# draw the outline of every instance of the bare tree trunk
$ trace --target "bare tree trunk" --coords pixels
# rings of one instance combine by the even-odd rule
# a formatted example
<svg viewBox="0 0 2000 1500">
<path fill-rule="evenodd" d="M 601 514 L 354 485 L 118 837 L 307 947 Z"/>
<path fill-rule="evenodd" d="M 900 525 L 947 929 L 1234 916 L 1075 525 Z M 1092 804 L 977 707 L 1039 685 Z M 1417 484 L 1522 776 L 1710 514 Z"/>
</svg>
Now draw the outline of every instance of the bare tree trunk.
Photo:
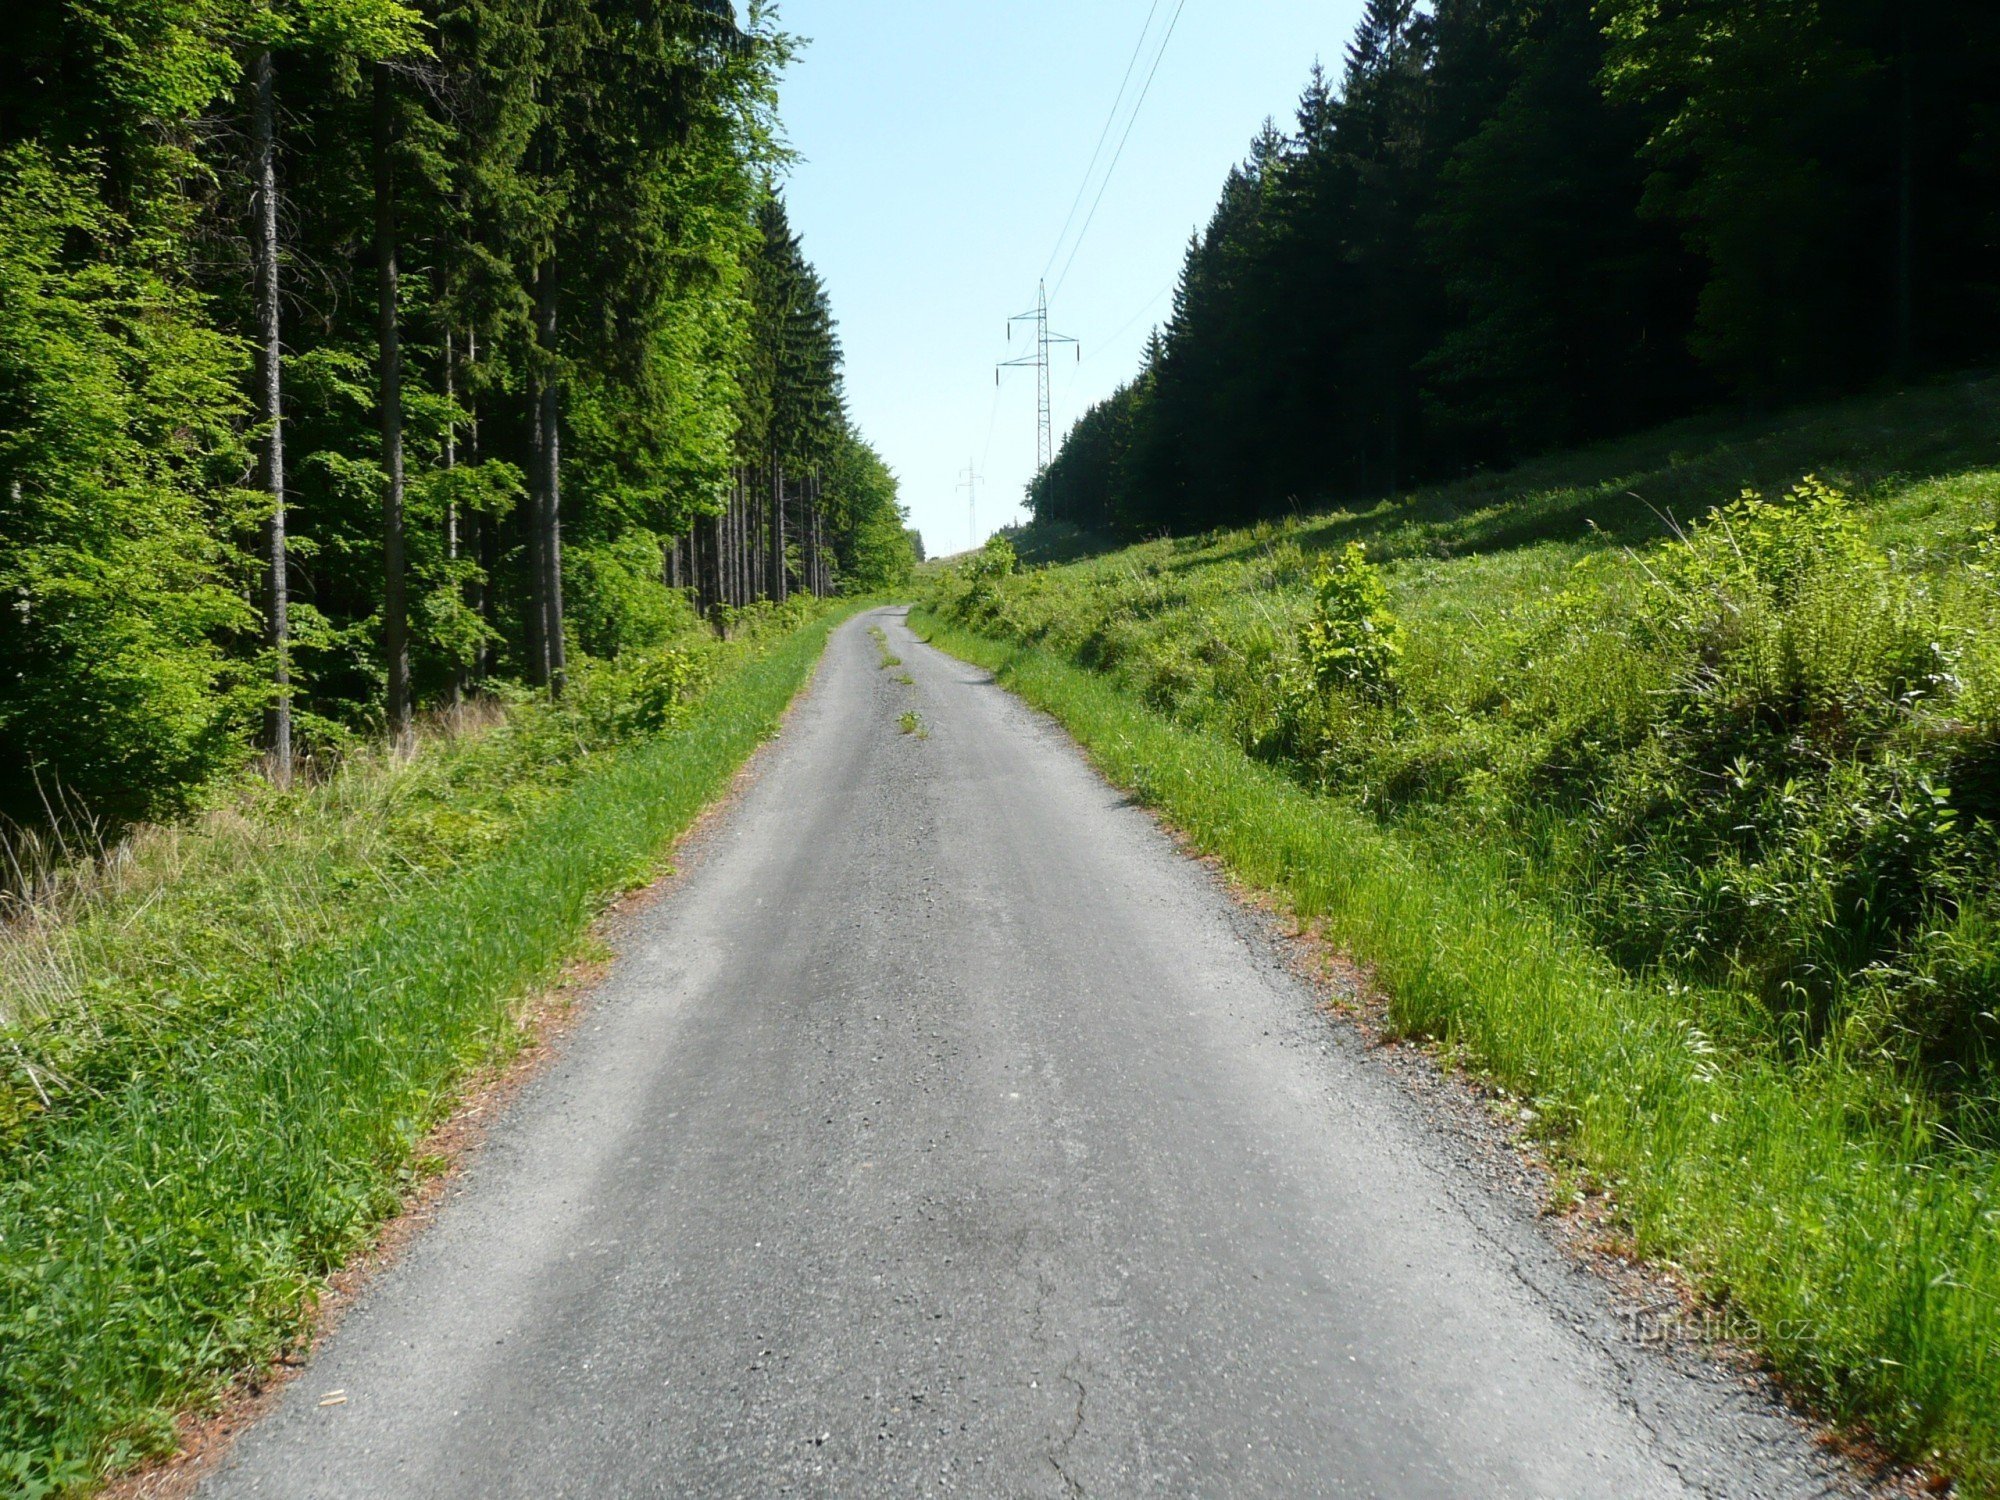
<svg viewBox="0 0 2000 1500">
<path fill-rule="evenodd" d="M 449 473 L 457 467 L 456 344 L 452 329 L 446 324 L 443 346 L 443 388 L 449 412 L 444 433 L 444 468 Z M 445 515 L 445 538 L 448 563 L 456 565 L 461 552 L 461 520 L 455 496 L 448 494 Z M 452 664 L 450 702 L 454 710 L 462 705 L 468 683 L 470 664 L 455 657 Z M 468 611 L 477 611 L 476 585 L 469 576 L 462 587 L 461 600 Z M 476 517 L 468 514 L 464 523 L 468 541 L 476 528 Z"/>
<path fill-rule="evenodd" d="M 739 607 L 748 603 L 747 572 L 747 514 L 750 489 L 747 485 L 738 494 L 733 518 L 734 582 L 737 603 Z"/>
<path fill-rule="evenodd" d="M 543 431 L 544 408 L 541 391 L 545 376 L 538 368 L 531 376 L 529 389 L 531 453 L 524 520 L 528 600 L 524 615 L 524 630 L 528 661 L 528 678 L 532 686 L 547 687 L 549 678 L 546 626 L 548 614 L 545 598 L 547 569 L 544 560 L 545 528 L 543 520 L 544 500 L 542 487 L 544 438 Z"/>
<path fill-rule="evenodd" d="M 1915 255 L 1914 152 L 1914 65 L 1910 13 L 1912 6 L 1905 4 L 1901 9 L 1899 28 L 1899 87 L 1897 239 L 1895 261 L 1895 327 L 1894 365 L 1897 376 L 1907 376 L 1913 368 L 1915 352 L 1914 308 Z"/>
<path fill-rule="evenodd" d="M 538 460 L 541 501 L 544 631 L 547 655 L 548 683 L 552 696 L 561 697 L 566 675 L 560 517 L 560 384 L 554 365 L 558 326 L 556 267 L 552 251 L 537 270 L 537 330 L 545 367 L 539 390 L 538 424 L 541 442 Z"/>
<path fill-rule="evenodd" d="M 806 481 L 807 502 L 808 506 L 807 529 L 809 560 L 807 567 L 811 592 L 816 598 L 824 593 L 820 541 L 820 518 L 818 506 L 818 491 L 811 475 Z"/>
<path fill-rule="evenodd" d="M 385 486 L 383 505 L 384 574 L 383 605 L 387 727 L 392 746 L 406 747 L 411 735 L 411 699 L 408 643 L 404 519 L 405 486 L 398 302 L 399 289 L 393 171 L 394 117 L 389 68 L 379 62 L 374 69 L 373 92 L 375 229 L 378 270 L 378 391 Z"/>
<path fill-rule="evenodd" d="M 273 777 L 280 786 L 290 784 L 293 770 L 284 453 L 282 422 L 282 350 L 278 251 L 274 61 L 269 49 L 259 51 L 253 63 L 253 261 L 259 331 L 256 376 L 258 414 L 265 428 L 261 459 L 261 484 L 271 498 L 271 512 L 263 527 L 262 546 L 266 570 L 264 636 L 272 661 L 273 700 L 266 714 L 265 737 Z"/>
<path fill-rule="evenodd" d="M 709 547 L 708 570 L 710 583 L 709 596 L 709 608 L 713 613 L 725 602 L 723 592 L 724 532 L 724 517 L 719 513 L 709 518 Z"/>
<path fill-rule="evenodd" d="M 722 602 L 732 608 L 742 602 L 736 593 L 736 508 L 741 505 L 745 494 L 739 486 L 730 491 L 730 501 L 722 510 Z"/>
<path fill-rule="evenodd" d="M 475 680 L 483 682 L 493 668 L 493 644 L 491 638 L 493 603 L 493 582 L 498 566 L 498 538 L 496 520 L 474 512 L 470 517 L 472 528 L 472 552 L 478 563 L 478 572 L 468 581 L 468 600 L 487 632 L 476 649 L 473 670 Z M 479 419 L 476 401 L 468 390 L 467 427 L 469 461 L 476 467 L 482 460 Z M 467 374 L 474 373 L 478 360 L 476 331 L 468 328 L 466 344 Z"/>
<path fill-rule="evenodd" d="M 741 519 L 743 542 L 743 558 L 742 562 L 746 602 L 753 602 L 761 597 L 760 580 L 760 546 L 761 506 L 758 489 L 753 486 L 746 486 L 743 492 Z"/>
<path fill-rule="evenodd" d="M 800 480 L 800 532 L 802 589 L 809 594 L 818 595 L 816 540 L 813 505 L 809 475 Z"/>
<path fill-rule="evenodd" d="M 733 485 L 724 506 L 714 520 L 715 572 L 715 597 L 718 608 L 731 604 L 731 575 L 730 526 L 737 490 Z"/>
<path fill-rule="evenodd" d="M 770 492 L 773 520 L 771 541 L 774 601 L 782 604 L 789 597 L 789 583 L 786 555 L 786 524 L 783 470 L 774 452 L 772 459 L 771 482 Z"/>
<path fill-rule="evenodd" d="M 746 596 L 744 558 L 744 519 L 748 490 L 747 486 L 737 492 L 730 514 L 731 558 L 731 583 L 732 603 L 739 608 L 748 602 Z"/>
</svg>

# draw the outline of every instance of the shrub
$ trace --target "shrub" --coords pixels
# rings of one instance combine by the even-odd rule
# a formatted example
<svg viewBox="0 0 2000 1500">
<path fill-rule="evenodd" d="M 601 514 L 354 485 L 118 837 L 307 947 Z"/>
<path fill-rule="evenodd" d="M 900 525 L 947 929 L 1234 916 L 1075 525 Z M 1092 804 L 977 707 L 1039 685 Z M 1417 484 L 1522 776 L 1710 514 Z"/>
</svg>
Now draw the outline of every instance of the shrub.
<svg viewBox="0 0 2000 1500">
<path fill-rule="evenodd" d="M 1396 623 L 1388 608 L 1388 590 L 1378 570 L 1368 562 L 1362 545 L 1350 541 L 1342 552 L 1321 562 L 1312 575 L 1313 606 L 1299 636 L 1305 674 L 1318 692 L 1347 692 L 1371 702 L 1386 702 L 1394 696 L 1397 661 L 1401 654 Z"/>
</svg>

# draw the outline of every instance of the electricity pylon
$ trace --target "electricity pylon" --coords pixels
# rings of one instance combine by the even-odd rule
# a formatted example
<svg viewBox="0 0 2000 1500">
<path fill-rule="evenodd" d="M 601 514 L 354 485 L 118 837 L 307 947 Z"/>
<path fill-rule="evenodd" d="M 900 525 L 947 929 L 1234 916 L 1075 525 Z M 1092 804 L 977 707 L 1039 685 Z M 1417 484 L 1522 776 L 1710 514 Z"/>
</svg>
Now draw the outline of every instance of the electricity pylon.
<svg viewBox="0 0 2000 1500">
<path fill-rule="evenodd" d="M 1052 345 L 1071 345 L 1077 347 L 1077 357 L 1080 362 L 1080 342 L 1069 336 L 1051 333 L 1049 329 L 1046 281 L 1039 283 L 1037 305 L 1033 311 L 1018 315 L 1008 321 L 1008 338 L 1015 323 L 1032 322 L 1036 325 L 1034 354 L 1003 362 L 996 366 L 996 384 L 1000 378 L 999 370 L 1010 367 L 1034 367 L 1037 371 L 1038 393 L 1038 474 L 1047 469 L 1053 456 L 1050 381 L 1050 349 Z"/>
<path fill-rule="evenodd" d="M 978 544 L 976 521 L 976 506 L 977 488 L 981 479 L 970 458 L 956 489 L 969 492 L 968 511 L 968 545 L 975 548 Z"/>
</svg>

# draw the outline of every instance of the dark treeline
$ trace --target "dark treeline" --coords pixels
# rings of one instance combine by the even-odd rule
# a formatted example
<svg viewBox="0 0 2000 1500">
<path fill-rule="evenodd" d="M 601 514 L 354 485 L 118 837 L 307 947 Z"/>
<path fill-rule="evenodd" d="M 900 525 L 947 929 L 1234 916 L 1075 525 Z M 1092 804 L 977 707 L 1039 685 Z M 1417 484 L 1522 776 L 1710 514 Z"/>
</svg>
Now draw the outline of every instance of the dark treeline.
<svg viewBox="0 0 2000 1500">
<path fill-rule="evenodd" d="M 785 163 L 773 102 L 792 45 L 757 5 L 742 19 L 722 0 L 27 0 L 0 60 L 0 814 L 31 819 L 54 794 L 116 820 L 170 812 L 262 749 L 282 780 L 295 753 L 337 746 L 356 733 L 408 734 L 413 713 L 506 677 L 559 693 L 576 654 L 605 657 L 663 641 L 694 605 L 725 623 L 729 606 L 893 581 L 911 562 L 893 479 L 847 418 L 829 302 L 770 187 Z"/>
<path fill-rule="evenodd" d="M 1173 311 L 1132 382 L 1085 414 L 1029 495 L 1036 520 L 1125 535 L 1236 523 L 1316 498 L 1370 495 L 1733 401 L 1753 408 L 1990 357 L 2000 316 L 2000 11 L 1988 0 L 1453 0 L 1370 0 L 1337 87 L 1316 68 L 1289 135 L 1267 125 L 1188 251 Z"/>
</svg>

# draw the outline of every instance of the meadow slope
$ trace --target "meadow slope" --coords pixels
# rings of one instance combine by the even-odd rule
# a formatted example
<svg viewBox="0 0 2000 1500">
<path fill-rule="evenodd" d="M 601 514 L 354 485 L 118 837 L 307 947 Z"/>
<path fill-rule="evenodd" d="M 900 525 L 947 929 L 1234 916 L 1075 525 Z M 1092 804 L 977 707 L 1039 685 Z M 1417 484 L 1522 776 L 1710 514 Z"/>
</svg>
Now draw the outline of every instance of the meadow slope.
<svg viewBox="0 0 2000 1500">
<path fill-rule="evenodd" d="M 1645 1253 L 1679 1263 L 1790 1380 L 1911 1457 L 1939 1455 L 1978 1493 L 2000 1493 L 2000 1023 L 2000 381 L 1963 380 L 1746 425 L 1711 419 L 1366 506 L 1020 567 L 1004 541 L 934 577 L 925 609 L 938 643 L 989 666 L 1068 724 L 1103 766 L 1254 883 L 1278 892 L 1376 969 L 1401 1029 L 1439 1037 L 1524 1100 L 1567 1159 L 1576 1189 L 1607 1194 Z M 1085 538 L 1030 531 L 1018 539 L 1027 558 L 1088 552 Z"/>
</svg>

